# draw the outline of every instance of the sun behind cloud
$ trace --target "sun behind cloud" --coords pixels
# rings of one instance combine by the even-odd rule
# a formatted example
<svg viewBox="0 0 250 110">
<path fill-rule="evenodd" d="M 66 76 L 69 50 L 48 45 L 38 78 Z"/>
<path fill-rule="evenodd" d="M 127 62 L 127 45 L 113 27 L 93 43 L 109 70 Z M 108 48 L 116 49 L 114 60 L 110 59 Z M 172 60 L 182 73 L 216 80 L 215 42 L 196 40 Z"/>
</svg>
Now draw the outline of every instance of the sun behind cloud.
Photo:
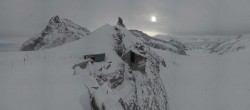
<svg viewBox="0 0 250 110">
<path fill-rule="evenodd" d="M 156 16 L 151 16 L 151 22 L 157 22 L 157 20 Z"/>
</svg>

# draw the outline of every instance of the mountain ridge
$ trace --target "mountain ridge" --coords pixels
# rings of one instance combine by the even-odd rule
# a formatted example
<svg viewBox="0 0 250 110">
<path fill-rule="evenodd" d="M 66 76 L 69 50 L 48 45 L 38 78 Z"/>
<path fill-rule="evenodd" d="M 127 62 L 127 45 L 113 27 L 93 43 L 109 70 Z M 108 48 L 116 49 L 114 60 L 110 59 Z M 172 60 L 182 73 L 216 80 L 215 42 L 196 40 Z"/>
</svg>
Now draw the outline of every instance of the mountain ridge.
<svg viewBox="0 0 250 110">
<path fill-rule="evenodd" d="M 81 26 L 76 24 L 70 20 L 69 20 L 65 18 L 61 18 L 57 15 L 56 15 L 49 20 L 48 24 L 42 32 L 37 37 L 33 37 L 28 40 L 22 44 L 22 45 L 20 48 L 21 51 L 27 51 L 42 50 L 59 46 L 82 38 L 85 36 L 89 35 L 90 31 L 86 28 L 82 27 Z"/>
</svg>

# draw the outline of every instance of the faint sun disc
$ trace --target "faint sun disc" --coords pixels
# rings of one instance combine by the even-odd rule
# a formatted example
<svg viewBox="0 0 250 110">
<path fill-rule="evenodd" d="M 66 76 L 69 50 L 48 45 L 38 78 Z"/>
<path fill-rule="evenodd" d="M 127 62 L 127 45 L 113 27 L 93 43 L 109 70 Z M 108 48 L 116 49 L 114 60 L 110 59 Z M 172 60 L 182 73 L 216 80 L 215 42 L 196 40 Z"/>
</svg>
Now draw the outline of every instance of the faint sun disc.
<svg viewBox="0 0 250 110">
<path fill-rule="evenodd" d="M 151 16 L 151 22 L 156 22 L 157 20 L 158 19 L 154 16 Z"/>
</svg>

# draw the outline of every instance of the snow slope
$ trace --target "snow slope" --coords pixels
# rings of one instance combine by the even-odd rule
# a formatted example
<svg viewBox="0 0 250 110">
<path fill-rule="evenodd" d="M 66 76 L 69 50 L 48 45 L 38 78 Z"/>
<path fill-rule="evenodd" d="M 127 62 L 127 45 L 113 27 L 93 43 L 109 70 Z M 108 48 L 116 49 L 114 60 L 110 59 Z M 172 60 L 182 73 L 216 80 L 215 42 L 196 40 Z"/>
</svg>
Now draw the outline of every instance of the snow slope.
<svg viewBox="0 0 250 110">
<path fill-rule="evenodd" d="M 79 101 L 83 94 L 88 92 L 86 88 L 82 84 L 82 83 L 75 79 L 73 75 L 73 71 L 70 66 L 74 64 L 70 57 L 61 54 L 43 51 L 39 52 L 4 52 L 0 53 L 0 90 L 0 109 L 3 110 L 83 110 L 82 105 Z"/>
<path fill-rule="evenodd" d="M 166 59 L 166 62 L 168 62 L 167 69 L 162 68 L 161 77 L 165 83 L 165 85 L 167 88 L 169 103 L 171 110 L 237 110 L 248 110 L 250 107 L 249 105 L 250 101 L 250 87 L 249 89 L 250 81 L 249 69 L 250 65 L 250 59 L 249 61 L 250 50 L 246 49 L 235 53 L 230 53 L 223 55 L 217 56 L 219 55 L 210 54 L 202 51 L 196 50 L 190 52 L 190 56 L 180 56 L 172 54 L 159 50 L 158 51 L 159 54 Z"/>
<path fill-rule="evenodd" d="M 81 44 L 79 39 L 78 41 L 67 44 L 61 47 L 45 51 L 25 52 L 1 52 L 0 55 L 0 89 L 0 110 L 69 110 L 82 110 L 84 105 L 85 110 L 88 110 L 89 107 L 88 100 L 83 100 L 88 98 L 88 89 L 83 85 L 90 81 L 85 75 L 84 77 L 74 76 L 72 66 L 78 62 L 79 62 L 79 56 L 85 55 L 84 51 L 74 52 L 72 51 L 74 50 L 64 51 L 72 45 L 76 45 L 79 41 L 79 49 Z M 250 100 L 249 93 L 250 95 L 250 80 L 249 71 L 250 61 L 248 57 L 250 56 L 250 50 L 248 49 L 243 50 L 236 53 L 230 53 L 223 55 L 210 54 L 202 51 L 196 50 L 191 52 L 190 56 L 183 56 L 159 49 L 151 49 L 164 58 L 167 64 L 167 68 L 160 66 L 160 74 L 167 91 L 169 104 L 171 110 L 233 110 L 247 110 L 250 108 L 249 104 Z M 132 87 L 130 81 L 125 81 L 124 84 L 113 90 L 115 95 L 119 91 L 118 97 L 130 97 L 126 94 Z M 84 81 L 78 78 L 87 78 Z M 109 97 L 99 100 L 107 100 Z M 104 90 L 108 89 L 106 86 Z"/>
</svg>

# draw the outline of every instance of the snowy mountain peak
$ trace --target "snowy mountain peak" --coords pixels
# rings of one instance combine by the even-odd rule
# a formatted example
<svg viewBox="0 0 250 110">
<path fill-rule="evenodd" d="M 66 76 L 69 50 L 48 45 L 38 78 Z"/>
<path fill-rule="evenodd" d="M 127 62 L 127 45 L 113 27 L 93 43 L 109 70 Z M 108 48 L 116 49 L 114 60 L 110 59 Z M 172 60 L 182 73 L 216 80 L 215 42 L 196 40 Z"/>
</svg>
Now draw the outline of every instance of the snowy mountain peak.
<svg viewBox="0 0 250 110">
<path fill-rule="evenodd" d="M 88 102 L 91 102 L 90 106 L 94 109 L 97 108 L 105 108 L 108 110 L 166 110 L 170 107 L 168 107 L 167 95 L 166 90 L 160 78 L 160 69 L 166 67 L 165 60 L 154 52 L 153 49 L 144 43 L 130 31 L 124 27 L 120 25 L 112 26 L 108 24 L 105 24 L 94 31 L 88 36 L 75 42 L 70 43 L 56 48 L 50 49 L 50 51 L 58 51 L 67 50 L 67 53 L 72 54 L 74 57 L 77 52 L 79 56 L 78 55 L 76 66 L 72 65 L 74 68 L 75 73 L 77 78 L 88 78 L 80 81 L 85 81 L 84 84 L 89 84 L 87 85 L 91 93 L 87 94 L 87 98 Z M 102 57 L 102 61 L 93 63 L 86 61 L 89 55 L 93 61 Z M 125 105 L 120 109 L 117 106 L 116 109 L 108 109 L 108 108 L 120 105 Z M 94 79 L 90 85 L 88 79 Z M 86 64 L 84 68 L 78 67 L 83 64 Z M 136 62 L 132 63 L 134 61 L 131 59 L 136 59 Z M 97 82 L 98 86 L 92 84 Z M 119 97 L 118 99 L 113 97 Z M 95 89 L 90 89 L 94 87 Z M 112 101 L 112 103 L 108 102 Z"/>
<path fill-rule="evenodd" d="M 60 23 L 60 18 L 57 14 L 56 16 L 52 17 L 49 22 L 52 23 Z"/>
<path fill-rule="evenodd" d="M 124 26 L 123 21 L 121 17 L 118 17 L 118 20 L 117 25 L 124 27 L 125 27 L 125 24 Z"/>
<path fill-rule="evenodd" d="M 57 15 L 56 15 L 49 20 L 48 24 L 45 28 L 40 34 L 39 36 L 35 37 L 32 38 L 23 43 L 20 49 L 21 51 L 25 51 L 42 50 L 59 46 L 82 38 L 85 36 L 89 35 L 90 31 L 88 29 L 76 24 L 70 20 L 63 18 L 61 18 Z"/>
</svg>

